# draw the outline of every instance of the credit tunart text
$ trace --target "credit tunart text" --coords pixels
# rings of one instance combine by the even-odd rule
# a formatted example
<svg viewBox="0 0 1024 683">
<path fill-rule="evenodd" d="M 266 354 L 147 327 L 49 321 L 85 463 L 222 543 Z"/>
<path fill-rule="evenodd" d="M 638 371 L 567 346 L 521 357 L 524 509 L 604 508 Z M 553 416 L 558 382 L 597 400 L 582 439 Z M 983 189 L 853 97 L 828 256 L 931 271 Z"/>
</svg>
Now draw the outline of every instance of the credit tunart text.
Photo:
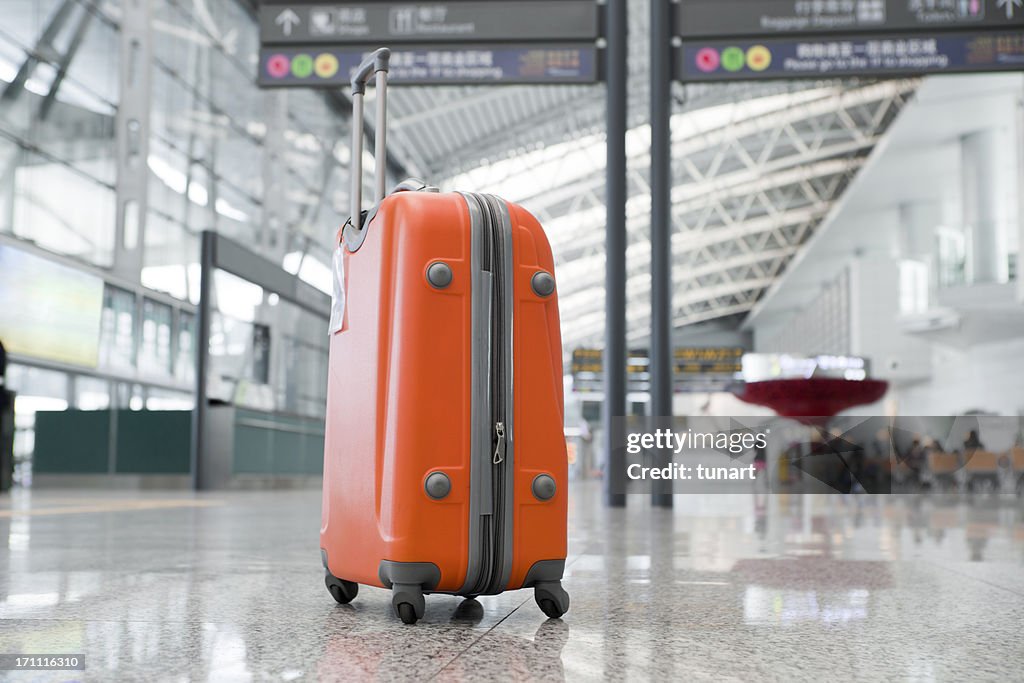
<svg viewBox="0 0 1024 683">
<path fill-rule="evenodd" d="M 700 464 L 693 466 L 672 463 L 664 467 L 645 467 L 638 464 L 630 464 L 627 469 L 627 476 L 632 480 L 699 480 L 706 481 L 729 480 L 754 480 L 756 476 L 755 465 L 736 467 L 713 467 Z"/>
</svg>

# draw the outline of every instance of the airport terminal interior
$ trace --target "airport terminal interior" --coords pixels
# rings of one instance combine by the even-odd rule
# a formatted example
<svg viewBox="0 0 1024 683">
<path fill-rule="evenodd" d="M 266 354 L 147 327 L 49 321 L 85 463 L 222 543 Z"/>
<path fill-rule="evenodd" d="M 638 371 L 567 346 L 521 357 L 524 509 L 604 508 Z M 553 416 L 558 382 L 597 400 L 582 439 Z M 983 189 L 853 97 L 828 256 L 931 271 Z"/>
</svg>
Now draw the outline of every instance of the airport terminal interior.
<svg viewBox="0 0 1024 683">
<path fill-rule="evenodd" d="M 334 88 L 305 82 L 340 70 L 331 54 L 300 74 L 301 56 L 267 40 L 268 31 L 290 37 L 306 16 L 275 0 L 272 14 L 253 0 L 2 0 L 0 7 L 0 659 L 7 655 L 82 655 L 82 670 L 0 671 L 0 680 L 823 680 L 1019 680 L 1024 659 L 1024 12 L 1018 0 L 933 3 L 982 23 L 1016 59 L 1000 66 L 832 77 L 758 77 L 782 65 L 781 37 L 768 40 L 773 67 L 754 46 L 732 70 L 729 48 L 696 51 L 698 77 L 680 67 L 663 100 L 670 142 L 653 154 L 652 0 L 609 0 L 595 26 L 613 33 L 619 6 L 629 29 L 565 48 L 462 46 L 423 54 L 467 78 L 415 81 L 420 47 L 393 48 L 385 160 L 375 158 L 377 90 L 366 88 L 366 119 L 354 119 L 347 73 Z M 340 373 L 330 352 L 341 281 L 340 231 L 350 217 L 353 126 L 364 144 L 363 209 L 373 201 L 374 180 L 498 195 L 535 215 L 552 245 L 561 331 L 565 457 L 558 495 L 569 511 L 563 583 L 572 603 L 562 618 L 547 618 L 528 589 L 481 596 L 427 595 L 425 615 L 410 626 L 392 608 L 392 590 L 362 584 L 355 600 L 340 605 L 325 588 L 320 541 L 329 378 Z M 613 419 L 666 417 L 677 430 L 761 429 L 771 437 L 720 462 L 750 466 L 756 480 L 670 488 L 629 480 Z M 384 7 L 395 30 L 445 24 L 445 13 L 487 3 L 334 2 L 338 24 Z M 952 44 L 960 25 L 938 40 L 904 26 L 905 38 L 870 39 L 871 49 L 919 56 Z M 776 2 L 807 15 L 871 2 Z M 523 71 L 505 83 L 471 81 L 502 67 L 512 53 Z M 612 166 L 609 121 L 623 124 L 624 164 Z M 611 115 L 614 82 L 627 85 L 620 120 Z M 625 218 L 620 242 L 611 241 L 615 197 Z M 540 70 L 522 54 L 540 49 L 550 61 Z M 626 71 L 597 63 L 618 49 Z M 697 40 L 672 41 L 683 61 Z M 667 178 L 651 170 L 667 154 Z M 275 64 L 290 63 L 276 85 Z M 357 386 L 343 400 L 365 398 Z"/>
</svg>

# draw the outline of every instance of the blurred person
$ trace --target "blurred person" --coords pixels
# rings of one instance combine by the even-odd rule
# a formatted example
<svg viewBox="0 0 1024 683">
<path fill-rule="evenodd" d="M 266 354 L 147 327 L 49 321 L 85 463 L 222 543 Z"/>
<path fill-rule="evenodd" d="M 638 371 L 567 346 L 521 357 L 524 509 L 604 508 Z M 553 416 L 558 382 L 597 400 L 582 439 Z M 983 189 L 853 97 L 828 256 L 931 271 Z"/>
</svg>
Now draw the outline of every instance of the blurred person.
<svg viewBox="0 0 1024 683">
<path fill-rule="evenodd" d="M 925 444 L 926 462 L 928 466 L 931 483 L 938 490 L 948 490 L 956 487 L 955 473 L 949 469 L 948 457 L 943 457 L 941 461 L 933 460 L 932 455 L 941 456 L 945 456 L 943 447 L 938 439 L 934 438 L 928 438 Z M 958 461 L 961 459 L 957 456 Z"/>
<path fill-rule="evenodd" d="M 985 446 L 981 441 L 977 430 L 971 429 L 963 443 L 962 461 L 965 466 L 977 456 L 975 463 L 968 468 L 966 485 L 969 492 L 987 489 L 994 493 L 998 492 L 1001 486 L 999 467 L 999 460 L 987 452 Z M 994 459 L 991 469 L 986 465 Z M 979 456 L 979 453 L 985 453 L 985 455 Z"/>
<path fill-rule="evenodd" d="M 870 483 L 869 492 L 891 492 L 892 450 L 891 436 L 888 428 L 882 428 L 876 432 L 870 444 L 866 459 L 864 475 L 865 480 Z"/>
<path fill-rule="evenodd" d="M 760 471 L 765 469 L 767 465 L 767 459 L 766 448 L 760 444 L 755 446 L 753 463 L 754 465 L 755 471 Z"/>
<path fill-rule="evenodd" d="M 753 495 L 755 528 L 754 529 L 757 536 L 760 541 L 759 546 L 759 552 L 766 553 L 768 549 L 767 542 L 768 525 L 767 504 L 767 494 L 763 492 L 755 492 Z"/>
<path fill-rule="evenodd" d="M 1 340 L 0 342 L 0 493 L 9 490 L 13 484 L 14 468 L 13 439 L 14 439 L 13 392 L 6 390 L 6 379 L 7 353 Z"/>
<path fill-rule="evenodd" d="M 4 345 L 0 339 L 0 416 L 2 416 L 7 408 L 8 396 L 6 389 L 6 378 L 7 354 Z"/>
<path fill-rule="evenodd" d="M 965 452 L 968 452 L 976 450 L 985 450 L 984 446 L 980 440 L 977 430 L 970 430 L 963 443 Z"/>
<path fill-rule="evenodd" d="M 759 444 L 754 447 L 754 454 L 753 463 L 755 474 L 754 485 L 756 489 L 764 490 L 768 488 L 767 455 L 766 447 Z"/>
<path fill-rule="evenodd" d="M 909 448 L 903 458 L 904 463 L 908 469 L 907 485 L 917 488 L 921 486 L 923 479 L 922 475 L 926 460 L 926 454 L 919 435 L 915 435 Z"/>
</svg>

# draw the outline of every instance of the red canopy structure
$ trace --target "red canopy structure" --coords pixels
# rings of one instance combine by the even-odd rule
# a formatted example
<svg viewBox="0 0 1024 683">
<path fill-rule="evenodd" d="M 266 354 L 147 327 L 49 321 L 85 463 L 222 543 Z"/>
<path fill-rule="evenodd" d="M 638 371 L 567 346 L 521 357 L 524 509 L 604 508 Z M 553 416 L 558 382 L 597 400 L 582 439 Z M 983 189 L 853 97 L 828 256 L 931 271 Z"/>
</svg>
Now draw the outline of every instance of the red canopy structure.
<svg viewBox="0 0 1024 683">
<path fill-rule="evenodd" d="M 745 402 L 772 408 L 779 416 L 794 418 L 817 418 L 826 420 L 851 407 L 875 402 L 883 397 L 888 387 L 888 383 L 880 380 L 851 380 L 839 378 L 811 377 L 811 378 L 777 379 L 747 383 L 736 395 Z"/>
</svg>

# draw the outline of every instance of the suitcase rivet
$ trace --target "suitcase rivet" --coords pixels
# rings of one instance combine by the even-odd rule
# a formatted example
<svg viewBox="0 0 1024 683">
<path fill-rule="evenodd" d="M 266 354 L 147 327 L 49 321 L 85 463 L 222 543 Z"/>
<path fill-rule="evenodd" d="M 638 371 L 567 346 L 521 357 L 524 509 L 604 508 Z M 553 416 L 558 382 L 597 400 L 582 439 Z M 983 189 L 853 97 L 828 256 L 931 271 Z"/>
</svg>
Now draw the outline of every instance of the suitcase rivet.
<svg viewBox="0 0 1024 683">
<path fill-rule="evenodd" d="M 534 495 L 538 500 L 545 501 L 549 500 L 555 495 L 557 487 L 554 478 L 546 474 L 540 474 L 535 477 L 532 483 L 532 491 Z"/>
<path fill-rule="evenodd" d="M 535 294 L 541 297 L 548 297 L 555 291 L 555 281 L 552 275 L 545 271 L 539 271 L 532 276 L 531 283 L 532 288 Z"/>
<path fill-rule="evenodd" d="M 453 274 L 449 265 L 442 262 L 434 262 L 427 268 L 427 279 L 430 285 L 438 289 L 443 289 L 449 286 L 453 279 Z"/>
<path fill-rule="evenodd" d="M 441 472 L 433 472 L 425 479 L 425 489 L 428 496 L 436 500 L 444 499 L 450 493 L 451 487 L 451 482 L 447 475 Z"/>
</svg>

